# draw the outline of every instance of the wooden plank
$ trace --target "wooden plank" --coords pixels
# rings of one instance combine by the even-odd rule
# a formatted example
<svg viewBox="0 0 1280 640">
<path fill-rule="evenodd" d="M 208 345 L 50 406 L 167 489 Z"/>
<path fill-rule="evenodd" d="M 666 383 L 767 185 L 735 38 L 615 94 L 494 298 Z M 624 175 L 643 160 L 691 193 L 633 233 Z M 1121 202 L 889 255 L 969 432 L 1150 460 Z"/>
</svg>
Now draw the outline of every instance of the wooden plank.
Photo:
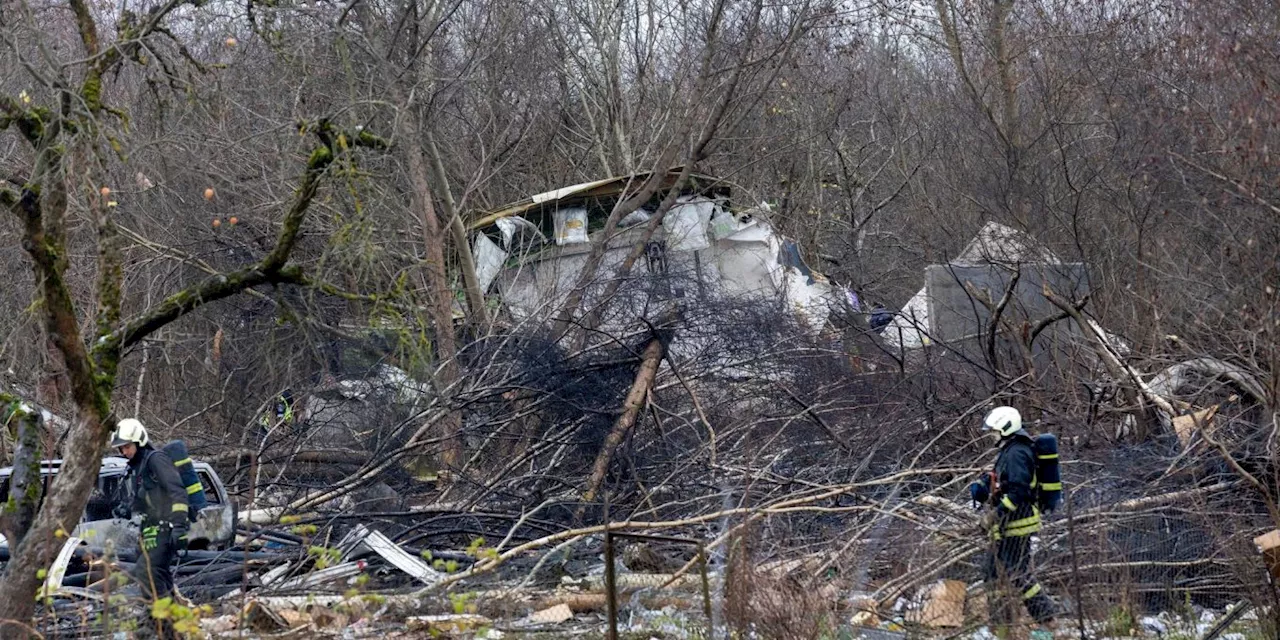
<svg viewBox="0 0 1280 640">
<path fill-rule="evenodd" d="M 1280 528 L 1257 537 L 1253 541 L 1257 549 L 1261 555 L 1272 579 L 1280 578 Z"/>
<path fill-rule="evenodd" d="M 917 622 L 926 626 L 938 628 L 960 628 L 964 622 L 964 608 L 966 593 L 966 586 L 964 582 L 953 580 L 941 580 L 933 584 L 924 599 L 922 607 L 911 616 L 913 622 Z"/>
</svg>

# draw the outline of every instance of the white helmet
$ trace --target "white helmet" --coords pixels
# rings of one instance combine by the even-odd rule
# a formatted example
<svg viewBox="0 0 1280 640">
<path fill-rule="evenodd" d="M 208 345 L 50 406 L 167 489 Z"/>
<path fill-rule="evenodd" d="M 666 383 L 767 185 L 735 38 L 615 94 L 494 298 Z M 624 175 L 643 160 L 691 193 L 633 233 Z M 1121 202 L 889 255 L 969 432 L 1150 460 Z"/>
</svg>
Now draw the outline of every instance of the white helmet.
<svg viewBox="0 0 1280 640">
<path fill-rule="evenodd" d="M 143 425 L 139 420 L 131 418 L 127 418 L 119 421 L 110 446 L 116 448 L 132 443 L 140 447 L 147 445 L 149 441 L 147 431 Z"/>
<path fill-rule="evenodd" d="M 1019 411 L 1009 406 L 1000 406 L 989 412 L 984 421 L 983 429 L 998 433 L 1002 437 L 1009 437 L 1022 429 L 1022 420 Z"/>
</svg>

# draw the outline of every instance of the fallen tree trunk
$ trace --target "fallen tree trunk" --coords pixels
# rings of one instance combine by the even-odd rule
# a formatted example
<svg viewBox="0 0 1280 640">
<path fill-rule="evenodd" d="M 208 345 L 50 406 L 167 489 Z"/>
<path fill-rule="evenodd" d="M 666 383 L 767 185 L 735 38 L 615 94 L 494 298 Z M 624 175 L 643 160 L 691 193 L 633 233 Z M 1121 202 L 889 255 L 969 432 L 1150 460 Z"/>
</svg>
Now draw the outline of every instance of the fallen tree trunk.
<svg viewBox="0 0 1280 640">
<path fill-rule="evenodd" d="M 642 361 L 624 403 L 624 409 L 606 438 L 594 462 L 592 472 L 583 499 L 584 503 L 590 503 L 594 501 L 604 480 L 608 467 L 614 453 L 635 423 L 637 415 L 647 402 L 649 392 L 652 387 L 659 365 L 665 352 L 665 346 L 659 336 L 653 336 L 643 350 Z"/>
<path fill-rule="evenodd" d="M 1152 390 L 1151 386 L 1144 382 L 1140 373 L 1125 363 L 1108 340 L 1105 331 L 1094 321 L 1086 316 L 1069 301 L 1053 293 L 1046 282 L 1042 289 L 1042 294 L 1045 299 L 1068 315 L 1075 321 L 1118 383 L 1126 378 L 1132 383 L 1139 396 L 1154 405 L 1163 415 L 1161 422 L 1170 421 L 1183 410 L 1190 408 L 1183 402 L 1169 399 Z"/>
<path fill-rule="evenodd" d="M 316 449 L 312 450 L 303 450 L 290 454 L 286 454 L 258 460 L 259 464 L 278 464 L 301 463 L 349 465 L 359 465 L 366 464 L 373 458 L 368 452 L 328 449 Z M 227 464 L 239 462 L 242 458 L 248 458 L 256 455 L 256 451 L 246 448 L 235 448 L 202 459 L 211 464 Z"/>
</svg>

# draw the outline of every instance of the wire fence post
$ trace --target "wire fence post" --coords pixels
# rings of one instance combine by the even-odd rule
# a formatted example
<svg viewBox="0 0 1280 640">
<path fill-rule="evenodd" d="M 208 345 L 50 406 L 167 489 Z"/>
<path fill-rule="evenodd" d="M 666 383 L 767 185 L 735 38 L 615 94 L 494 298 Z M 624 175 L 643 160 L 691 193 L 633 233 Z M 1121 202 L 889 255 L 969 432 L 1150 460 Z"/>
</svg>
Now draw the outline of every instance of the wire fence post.
<svg viewBox="0 0 1280 640">
<path fill-rule="evenodd" d="M 1075 611 L 1081 640 L 1087 640 L 1086 629 L 1083 612 L 1083 604 L 1080 586 L 1080 572 L 1074 521 L 1073 496 L 1069 493 L 1065 496 L 1067 505 L 1067 520 L 1068 536 L 1072 565 L 1072 571 L 1071 578 L 1073 599 L 1075 600 Z"/>
<path fill-rule="evenodd" d="M 607 617 L 607 640 L 617 640 L 618 636 L 617 619 L 617 602 L 615 564 L 614 536 L 607 528 L 604 533 L 605 586 Z"/>
<path fill-rule="evenodd" d="M 714 622 L 710 592 L 710 584 L 709 579 L 707 554 L 705 544 L 699 544 L 697 552 L 700 573 L 703 602 L 703 607 L 707 622 L 708 639 L 714 638 Z"/>
</svg>

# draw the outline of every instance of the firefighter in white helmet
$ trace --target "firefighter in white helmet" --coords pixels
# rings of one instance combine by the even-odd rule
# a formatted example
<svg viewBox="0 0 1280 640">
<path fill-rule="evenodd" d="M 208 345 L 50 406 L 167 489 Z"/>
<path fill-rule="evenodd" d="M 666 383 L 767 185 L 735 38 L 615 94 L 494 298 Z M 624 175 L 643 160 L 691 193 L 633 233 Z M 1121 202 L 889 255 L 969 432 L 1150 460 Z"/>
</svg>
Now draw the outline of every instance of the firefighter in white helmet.
<svg viewBox="0 0 1280 640">
<path fill-rule="evenodd" d="M 176 559 L 178 550 L 185 544 L 188 524 L 188 509 L 187 494 L 177 469 L 167 454 L 152 447 L 146 430 L 140 421 L 130 418 L 119 421 L 110 445 L 128 460 L 129 471 L 126 481 L 132 489 L 133 501 L 129 511 L 142 514 L 139 558 L 130 574 L 147 596 L 158 599 L 170 596 L 173 590 L 171 566 Z M 128 513 L 116 514 L 127 518 Z"/>
<path fill-rule="evenodd" d="M 1023 429 L 1021 414 L 1011 406 L 999 406 L 990 411 L 984 421 L 983 430 L 999 440 L 999 452 L 992 470 L 970 485 L 971 496 L 978 503 L 987 505 L 988 513 L 983 520 L 992 545 L 985 569 L 985 579 L 989 587 L 1008 592 L 1010 586 L 1035 622 L 1048 627 L 1054 620 L 1054 604 L 1033 574 L 1031 567 L 1031 536 L 1041 529 L 1041 517 L 1037 503 L 1036 457 L 1031 436 Z M 1002 626 L 1013 623 L 1013 613 L 1007 592 L 1004 598 L 991 597 L 993 623 Z"/>
</svg>

